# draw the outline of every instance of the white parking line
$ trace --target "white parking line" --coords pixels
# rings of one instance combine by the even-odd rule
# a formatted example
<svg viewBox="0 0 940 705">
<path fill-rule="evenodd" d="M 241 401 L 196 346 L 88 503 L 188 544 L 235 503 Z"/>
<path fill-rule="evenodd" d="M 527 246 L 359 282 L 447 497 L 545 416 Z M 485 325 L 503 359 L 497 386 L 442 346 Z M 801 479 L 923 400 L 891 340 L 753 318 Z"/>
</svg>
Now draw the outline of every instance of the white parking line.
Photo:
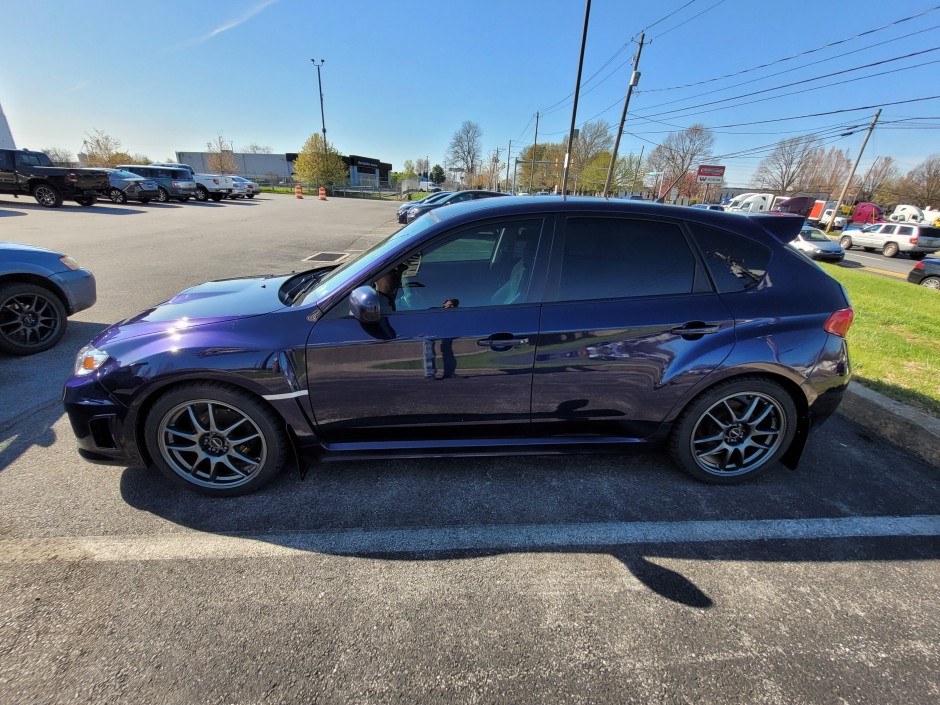
<svg viewBox="0 0 940 705">
<path fill-rule="evenodd" d="M 270 533 L 266 534 L 204 533 L 192 532 L 135 536 L 109 536 L 9 539 L 0 541 L 0 564 L 55 561 L 100 561 L 105 562 L 249 558 L 273 558 L 297 556 L 311 552 L 345 555 L 396 553 L 419 553 L 470 550 L 526 551 L 548 549 L 649 544 L 886 537 L 940 536 L 940 515 L 796 519 L 657 522 L 619 522 L 555 525 L 537 524 L 379 530 L 359 530 Z"/>
</svg>

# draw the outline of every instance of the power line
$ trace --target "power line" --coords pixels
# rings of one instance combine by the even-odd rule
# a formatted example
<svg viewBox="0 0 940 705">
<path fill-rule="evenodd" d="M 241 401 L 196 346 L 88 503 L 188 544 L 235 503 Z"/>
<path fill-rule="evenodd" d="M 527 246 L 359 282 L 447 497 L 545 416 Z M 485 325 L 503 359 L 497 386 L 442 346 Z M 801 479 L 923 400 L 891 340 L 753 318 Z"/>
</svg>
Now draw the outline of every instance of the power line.
<svg viewBox="0 0 940 705">
<path fill-rule="evenodd" d="M 681 89 L 709 83 L 755 71 L 811 54 L 896 26 L 940 9 L 940 5 L 937 5 L 910 16 L 902 18 L 893 22 L 805 51 L 750 68 L 744 69 L 718 77 L 681 85 L 654 89 L 648 89 L 643 92 L 665 91 Z"/>
<path fill-rule="evenodd" d="M 670 18 L 690 5 L 692 4 L 697 0 L 690 0 L 683 5 L 675 10 L 649 25 L 643 28 L 643 32 L 647 32 L 652 28 Z"/>
<path fill-rule="evenodd" d="M 727 0 L 718 0 L 716 3 L 702 11 L 678 24 L 664 31 L 656 36 L 655 39 L 659 39 L 669 33 L 708 12 L 714 9 Z"/>
</svg>

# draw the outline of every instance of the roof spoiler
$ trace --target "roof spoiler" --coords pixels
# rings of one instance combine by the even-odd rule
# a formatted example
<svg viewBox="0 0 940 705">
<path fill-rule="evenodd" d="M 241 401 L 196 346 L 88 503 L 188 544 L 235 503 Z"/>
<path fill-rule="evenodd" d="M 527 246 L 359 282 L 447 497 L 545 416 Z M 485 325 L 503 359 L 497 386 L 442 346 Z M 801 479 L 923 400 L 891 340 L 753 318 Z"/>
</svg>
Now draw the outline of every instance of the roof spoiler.
<svg viewBox="0 0 940 705">
<path fill-rule="evenodd" d="M 805 222 L 804 216 L 784 214 L 773 215 L 767 214 L 750 215 L 749 218 L 777 240 L 783 244 L 790 243 L 796 238 Z"/>
</svg>

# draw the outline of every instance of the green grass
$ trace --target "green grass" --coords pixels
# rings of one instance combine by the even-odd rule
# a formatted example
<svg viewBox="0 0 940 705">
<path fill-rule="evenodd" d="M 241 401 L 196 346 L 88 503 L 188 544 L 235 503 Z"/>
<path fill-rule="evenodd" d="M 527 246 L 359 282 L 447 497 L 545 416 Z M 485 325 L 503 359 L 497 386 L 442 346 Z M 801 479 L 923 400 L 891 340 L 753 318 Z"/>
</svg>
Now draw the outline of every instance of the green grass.
<svg viewBox="0 0 940 705">
<path fill-rule="evenodd" d="M 849 349 L 856 381 L 899 401 L 910 403 L 936 416 L 940 416 L 940 293 L 904 281 L 885 278 L 833 265 L 821 264 L 825 270 L 844 285 L 849 294 L 855 313 L 855 321 L 848 334 Z"/>
</svg>

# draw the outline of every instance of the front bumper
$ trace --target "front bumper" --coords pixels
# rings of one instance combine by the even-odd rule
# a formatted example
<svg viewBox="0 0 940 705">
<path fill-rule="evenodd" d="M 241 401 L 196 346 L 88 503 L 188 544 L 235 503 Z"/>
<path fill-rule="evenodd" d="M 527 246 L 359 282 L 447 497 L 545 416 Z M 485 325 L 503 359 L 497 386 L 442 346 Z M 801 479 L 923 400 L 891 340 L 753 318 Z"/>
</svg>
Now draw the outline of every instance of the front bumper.
<svg viewBox="0 0 940 705">
<path fill-rule="evenodd" d="M 835 263 L 840 262 L 844 260 L 844 253 L 827 253 L 823 252 L 821 253 L 814 253 L 812 256 L 813 259 L 818 261 L 831 262 Z"/>
<path fill-rule="evenodd" d="M 134 434 L 126 434 L 124 424 L 127 414 L 127 409 L 115 401 L 93 376 L 85 377 L 72 377 L 66 383 L 63 393 L 63 405 L 77 440 L 79 454 L 86 459 L 97 463 L 121 465 L 140 465 L 144 462 L 132 439 Z"/>
<path fill-rule="evenodd" d="M 57 284 L 67 298 L 67 308 L 70 315 L 89 308 L 96 303 L 96 282 L 94 276 L 90 271 L 83 269 L 77 270 L 69 270 L 51 275 L 50 279 Z"/>
</svg>

